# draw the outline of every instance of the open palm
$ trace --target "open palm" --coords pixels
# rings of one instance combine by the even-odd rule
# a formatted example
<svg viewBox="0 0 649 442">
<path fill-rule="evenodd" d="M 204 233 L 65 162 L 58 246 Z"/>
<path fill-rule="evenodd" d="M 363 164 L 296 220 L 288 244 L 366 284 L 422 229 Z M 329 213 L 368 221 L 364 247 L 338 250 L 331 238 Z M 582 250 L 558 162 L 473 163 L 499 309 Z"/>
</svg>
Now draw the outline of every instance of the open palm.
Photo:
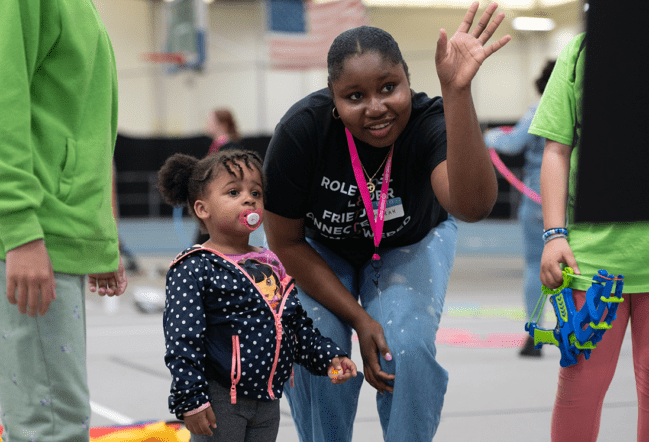
<svg viewBox="0 0 649 442">
<path fill-rule="evenodd" d="M 449 41 L 445 29 L 440 30 L 435 59 L 439 79 L 442 87 L 447 86 L 461 88 L 466 88 L 470 86 L 471 82 L 485 59 L 500 49 L 512 39 L 509 35 L 488 46 L 484 46 L 495 32 L 504 18 L 504 13 L 500 13 L 489 23 L 497 7 L 496 3 L 489 4 L 472 33 L 469 32 L 480 3 L 476 2 L 469 7 L 459 28 Z"/>
</svg>

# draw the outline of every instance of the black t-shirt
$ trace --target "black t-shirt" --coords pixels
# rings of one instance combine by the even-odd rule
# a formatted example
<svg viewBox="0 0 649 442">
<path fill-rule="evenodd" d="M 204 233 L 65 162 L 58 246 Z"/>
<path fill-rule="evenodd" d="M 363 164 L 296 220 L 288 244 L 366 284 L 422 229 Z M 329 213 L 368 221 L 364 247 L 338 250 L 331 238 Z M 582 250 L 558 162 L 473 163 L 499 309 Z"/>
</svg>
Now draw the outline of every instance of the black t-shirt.
<svg viewBox="0 0 649 442">
<path fill-rule="evenodd" d="M 374 252 L 373 234 L 354 175 L 343 123 L 332 116 L 333 101 L 328 89 L 322 89 L 309 95 L 292 106 L 278 124 L 265 157 L 266 192 L 265 209 L 280 216 L 292 219 L 304 218 L 306 235 L 320 242 L 346 259 L 356 267 L 368 261 Z M 417 242 L 427 235 L 431 229 L 447 218 L 447 213 L 440 205 L 432 189 L 430 177 L 434 168 L 446 159 L 446 130 L 441 97 L 430 98 L 421 92 L 412 97 L 412 111 L 408 124 L 395 143 L 381 247 L 393 247 L 409 245 Z M 362 165 L 370 175 L 380 169 L 374 180 L 377 189 L 371 196 L 376 210 L 382 184 L 382 178 L 385 166 L 381 166 L 391 146 L 376 148 L 354 138 Z"/>
</svg>

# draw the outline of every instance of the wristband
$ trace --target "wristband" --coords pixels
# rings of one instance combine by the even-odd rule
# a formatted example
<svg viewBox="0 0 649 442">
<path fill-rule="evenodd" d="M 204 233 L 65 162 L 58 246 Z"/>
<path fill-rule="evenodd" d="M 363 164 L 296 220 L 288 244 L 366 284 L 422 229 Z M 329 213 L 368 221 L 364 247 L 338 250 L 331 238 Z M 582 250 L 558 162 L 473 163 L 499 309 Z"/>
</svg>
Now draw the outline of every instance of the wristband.
<svg viewBox="0 0 649 442">
<path fill-rule="evenodd" d="M 562 234 L 567 236 L 569 231 L 565 228 L 561 227 L 557 228 L 552 228 L 548 229 L 543 232 L 543 238 L 544 240 L 549 237 L 555 234 Z"/>
<path fill-rule="evenodd" d="M 210 407 L 212 405 L 208 402 L 205 404 L 204 404 L 198 408 L 195 409 L 190 411 L 186 412 L 183 413 L 183 416 L 190 416 L 198 413 Z"/>
<path fill-rule="evenodd" d="M 567 238 L 567 235 L 566 235 L 562 233 L 556 233 L 547 237 L 544 236 L 543 240 L 545 245 L 546 243 L 550 241 L 557 238 Z"/>
</svg>

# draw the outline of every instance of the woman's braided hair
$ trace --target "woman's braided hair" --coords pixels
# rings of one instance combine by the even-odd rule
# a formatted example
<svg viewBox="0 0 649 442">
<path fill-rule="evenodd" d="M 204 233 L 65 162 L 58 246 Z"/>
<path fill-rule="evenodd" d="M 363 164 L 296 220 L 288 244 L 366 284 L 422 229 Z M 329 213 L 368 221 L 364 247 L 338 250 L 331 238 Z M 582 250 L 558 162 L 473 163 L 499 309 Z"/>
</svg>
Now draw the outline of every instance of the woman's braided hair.
<svg viewBox="0 0 649 442">
<path fill-rule="evenodd" d="M 361 26 L 343 32 L 335 38 L 329 50 L 327 59 L 328 73 L 328 82 L 331 83 L 335 82 L 339 79 L 343 69 L 344 62 L 350 57 L 354 55 L 362 55 L 368 52 L 374 52 L 380 55 L 384 60 L 389 61 L 395 64 L 401 63 L 405 71 L 407 77 L 409 80 L 409 74 L 407 65 L 402 56 L 401 52 L 397 43 L 389 33 L 379 28 L 367 26 Z"/>
<path fill-rule="evenodd" d="M 158 173 L 158 187 L 165 201 L 174 207 L 186 206 L 190 214 L 198 220 L 203 231 L 205 227 L 194 211 L 194 203 L 204 195 L 208 185 L 221 173 L 226 172 L 233 176 L 241 178 L 243 174 L 242 164 L 246 166 L 248 170 L 256 170 L 260 173 L 263 185 L 265 181 L 263 172 L 262 159 L 256 152 L 237 149 L 224 149 L 200 159 L 186 154 L 177 153 L 168 158 Z"/>
</svg>

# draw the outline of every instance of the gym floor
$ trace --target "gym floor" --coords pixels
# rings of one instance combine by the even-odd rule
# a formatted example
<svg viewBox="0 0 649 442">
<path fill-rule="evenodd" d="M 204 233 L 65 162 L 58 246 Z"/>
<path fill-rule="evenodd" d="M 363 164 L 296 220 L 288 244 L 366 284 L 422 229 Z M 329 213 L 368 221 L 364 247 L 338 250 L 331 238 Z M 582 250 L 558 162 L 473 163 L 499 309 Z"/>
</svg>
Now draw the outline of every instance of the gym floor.
<svg viewBox="0 0 649 442">
<path fill-rule="evenodd" d="M 459 224 L 457 254 L 447 293 L 445 308 L 438 337 L 438 360 L 448 370 L 450 378 L 440 425 L 434 441 L 549 441 L 551 415 L 557 381 L 560 354 L 557 348 L 544 346 L 541 358 L 523 358 L 518 355 L 519 345 L 526 335 L 522 296 L 523 265 L 520 226 L 515 222 L 484 221 L 478 224 Z M 156 299 L 164 290 L 164 273 L 170 261 L 192 235 L 189 221 L 183 227 L 164 220 L 127 220 L 120 222 L 120 237 L 135 255 L 141 271 L 130 275 L 128 292 L 118 298 L 100 298 L 92 294 L 87 297 L 87 329 L 88 371 L 92 408 L 91 427 L 126 425 L 138 422 L 175 419 L 166 408 L 171 376 L 163 362 L 164 346 L 161 312 L 155 309 Z M 630 338 L 627 332 L 615 376 L 605 399 L 599 441 L 630 441 L 636 439 L 637 407 Z M 375 442 L 383 439 L 376 407 L 374 390 L 366 383 L 361 391 L 353 442 Z M 278 439 L 283 442 L 298 442 L 287 401 L 281 399 L 282 417 Z M 551 305 L 545 305 L 544 327 L 553 327 L 556 321 Z M 356 343 L 351 356 L 360 367 L 360 354 Z M 145 299 L 148 292 L 151 303 L 136 305 L 136 299 Z M 149 313 L 142 309 L 143 305 L 152 307 Z M 261 239 L 257 236 L 251 239 L 252 244 Z"/>
</svg>

